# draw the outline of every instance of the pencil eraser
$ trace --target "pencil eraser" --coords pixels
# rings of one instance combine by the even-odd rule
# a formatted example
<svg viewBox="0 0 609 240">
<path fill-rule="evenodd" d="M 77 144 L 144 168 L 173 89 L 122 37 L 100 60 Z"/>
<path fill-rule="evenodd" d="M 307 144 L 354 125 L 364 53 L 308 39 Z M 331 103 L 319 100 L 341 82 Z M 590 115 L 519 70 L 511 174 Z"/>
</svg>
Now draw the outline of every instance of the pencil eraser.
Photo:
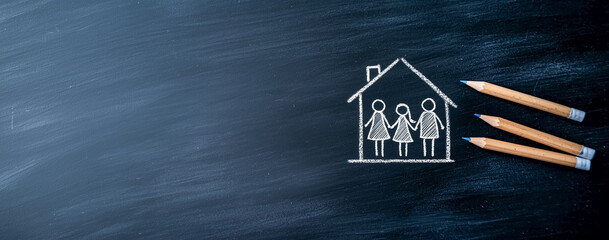
<svg viewBox="0 0 609 240">
<path fill-rule="evenodd" d="M 591 162 L 590 160 L 578 157 L 576 157 L 577 161 L 575 168 L 583 170 L 588 171 L 590 170 Z"/>
<path fill-rule="evenodd" d="M 581 122 L 583 121 L 586 114 L 585 112 L 574 108 L 571 108 L 570 114 L 568 118 L 576 121 Z"/>
<path fill-rule="evenodd" d="M 587 159 L 593 159 L 594 156 L 596 151 L 594 151 L 596 150 L 585 146 L 582 146 L 582 148 L 579 154 L 578 153 L 578 157 L 581 157 Z"/>
</svg>

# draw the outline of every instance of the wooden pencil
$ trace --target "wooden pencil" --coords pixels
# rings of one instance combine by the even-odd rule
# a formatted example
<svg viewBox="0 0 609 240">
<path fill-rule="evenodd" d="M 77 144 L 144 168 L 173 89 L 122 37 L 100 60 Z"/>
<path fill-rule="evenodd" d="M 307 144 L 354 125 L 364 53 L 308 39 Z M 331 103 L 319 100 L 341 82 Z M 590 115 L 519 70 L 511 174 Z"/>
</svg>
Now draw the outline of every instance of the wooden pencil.
<svg viewBox="0 0 609 240">
<path fill-rule="evenodd" d="M 585 112 L 574 108 L 569 107 L 520 92 L 516 91 L 483 81 L 466 81 L 462 80 L 461 82 L 480 92 L 500 98 L 517 103 L 540 110 L 544 111 L 567 118 L 580 122 L 582 122 L 585 116 Z"/>
<path fill-rule="evenodd" d="M 463 139 L 484 149 L 486 149 L 519 156 L 567 166 L 588 171 L 591 164 L 590 160 L 574 156 L 526 146 L 482 137 L 463 137 Z"/>
<path fill-rule="evenodd" d="M 508 120 L 500 117 L 477 114 L 473 114 L 483 120 L 490 125 L 494 127 L 513 134 L 520 136 L 545 145 L 565 152 L 576 156 L 588 159 L 592 159 L 595 154 L 595 150 L 577 143 L 572 142 L 555 136 Z"/>
</svg>

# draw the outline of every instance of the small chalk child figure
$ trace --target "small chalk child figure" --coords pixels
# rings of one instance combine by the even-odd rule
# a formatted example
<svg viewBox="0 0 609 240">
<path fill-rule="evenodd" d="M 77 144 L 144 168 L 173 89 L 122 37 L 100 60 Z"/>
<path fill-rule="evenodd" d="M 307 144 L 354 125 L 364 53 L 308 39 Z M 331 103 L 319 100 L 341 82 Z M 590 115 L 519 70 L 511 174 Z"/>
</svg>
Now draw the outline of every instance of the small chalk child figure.
<svg viewBox="0 0 609 240">
<path fill-rule="evenodd" d="M 392 129 L 398 126 L 393 136 L 392 140 L 398 143 L 399 147 L 399 156 L 402 156 L 402 147 L 402 143 L 404 143 L 404 154 L 403 156 L 407 156 L 408 152 L 408 143 L 414 142 L 409 129 L 415 131 L 417 130 L 412 124 L 417 123 L 412 119 L 409 107 L 405 103 L 401 103 L 396 106 L 395 111 L 399 116 L 395 123 L 389 127 Z"/>
<path fill-rule="evenodd" d="M 372 108 L 374 112 L 370 120 L 366 123 L 364 127 L 368 127 L 372 123 L 367 139 L 375 141 L 375 155 L 378 156 L 378 143 L 381 142 L 381 156 L 384 157 L 384 141 L 390 139 L 390 136 L 388 132 L 387 126 L 389 126 L 389 122 L 383 112 L 385 108 L 385 103 L 379 99 L 375 99 L 372 104 Z"/>
</svg>

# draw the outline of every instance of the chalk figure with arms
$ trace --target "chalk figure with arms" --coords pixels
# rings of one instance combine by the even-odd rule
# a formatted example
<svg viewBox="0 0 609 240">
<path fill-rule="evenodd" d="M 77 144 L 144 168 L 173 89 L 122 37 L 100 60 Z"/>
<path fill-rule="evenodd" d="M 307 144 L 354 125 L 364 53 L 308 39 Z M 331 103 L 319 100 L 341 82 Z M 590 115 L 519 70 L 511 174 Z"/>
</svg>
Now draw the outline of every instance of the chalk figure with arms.
<svg viewBox="0 0 609 240">
<path fill-rule="evenodd" d="M 392 129 L 398 126 L 393 136 L 392 140 L 398 143 L 399 152 L 399 156 L 408 156 L 408 143 L 414 142 L 409 129 L 415 131 L 417 130 L 412 124 L 417 123 L 412 119 L 409 107 L 405 103 L 401 103 L 396 106 L 396 112 L 399 116 L 395 123 L 389 127 Z M 404 154 L 402 154 L 402 144 L 404 144 Z"/>
<path fill-rule="evenodd" d="M 387 127 L 390 125 L 383 112 L 385 109 L 385 104 L 381 99 L 376 99 L 372 104 L 372 108 L 374 112 L 370 120 L 366 123 L 364 127 L 368 127 L 368 125 L 372 124 L 367 139 L 375 141 L 375 155 L 377 156 L 379 155 L 378 150 L 378 144 L 380 141 L 381 149 L 381 156 L 384 157 L 384 141 L 390 139 L 390 136 Z"/>
<path fill-rule="evenodd" d="M 431 140 L 431 156 L 434 156 L 434 147 L 435 139 L 439 139 L 438 123 L 443 131 L 444 127 L 441 120 L 434 111 L 436 107 L 435 101 L 431 98 L 427 98 L 420 104 L 424 111 L 421 115 L 415 127 L 416 128 L 420 125 L 420 137 L 423 142 L 423 150 L 424 156 L 427 156 L 426 140 L 429 139 Z M 429 102 L 433 105 L 429 110 L 425 106 L 425 102 Z"/>
</svg>

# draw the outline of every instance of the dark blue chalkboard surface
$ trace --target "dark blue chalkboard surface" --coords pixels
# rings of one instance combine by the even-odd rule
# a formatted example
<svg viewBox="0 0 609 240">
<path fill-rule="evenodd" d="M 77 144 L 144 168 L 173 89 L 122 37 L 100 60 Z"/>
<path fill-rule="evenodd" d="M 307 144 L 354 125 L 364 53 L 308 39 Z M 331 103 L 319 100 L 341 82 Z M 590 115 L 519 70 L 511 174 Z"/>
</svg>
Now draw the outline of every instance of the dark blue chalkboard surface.
<svg viewBox="0 0 609 240">
<path fill-rule="evenodd" d="M 189 0 L 139 1 L 8 0 L 0 2 L 0 239 L 365 239 L 566 238 L 607 237 L 609 233 L 609 99 L 609 6 L 602 1 L 200 1 Z M 363 124 L 372 116 L 372 101 L 382 99 L 386 104 L 385 116 L 391 125 L 400 118 L 395 109 L 401 103 L 408 105 L 415 123 L 423 113 L 422 101 L 431 97 L 436 104 L 435 113 L 445 127 L 450 121 L 450 133 L 440 127 L 433 159 L 454 160 L 443 162 L 348 163 L 359 158 L 359 119 L 358 98 L 349 104 L 347 100 L 368 83 L 366 67 L 375 76 L 398 59 L 397 65 L 363 94 Z M 499 116 L 597 149 L 590 172 L 479 149 L 459 138 L 465 136 L 483 136 L 544 148 L 538 144 L 492 128 L 472 114 L 477 113 Z M 478 93 L 458 81 L 464 79 L 490 82 L 586 111 L 587 119 L 579 123 Z M 398 143 L 391 139 L 384 142 L 385 156 L 375 157 L 373 140 L 368 140 L 369 124 L 362 136 L 364 159 L 400 159 Z M 412 131 L 408 159 L 431 159 L 423 153 L 419 131 Z M 402 57 L 456 105 L 450 103 L 402 62 Z"/>
</svg>

